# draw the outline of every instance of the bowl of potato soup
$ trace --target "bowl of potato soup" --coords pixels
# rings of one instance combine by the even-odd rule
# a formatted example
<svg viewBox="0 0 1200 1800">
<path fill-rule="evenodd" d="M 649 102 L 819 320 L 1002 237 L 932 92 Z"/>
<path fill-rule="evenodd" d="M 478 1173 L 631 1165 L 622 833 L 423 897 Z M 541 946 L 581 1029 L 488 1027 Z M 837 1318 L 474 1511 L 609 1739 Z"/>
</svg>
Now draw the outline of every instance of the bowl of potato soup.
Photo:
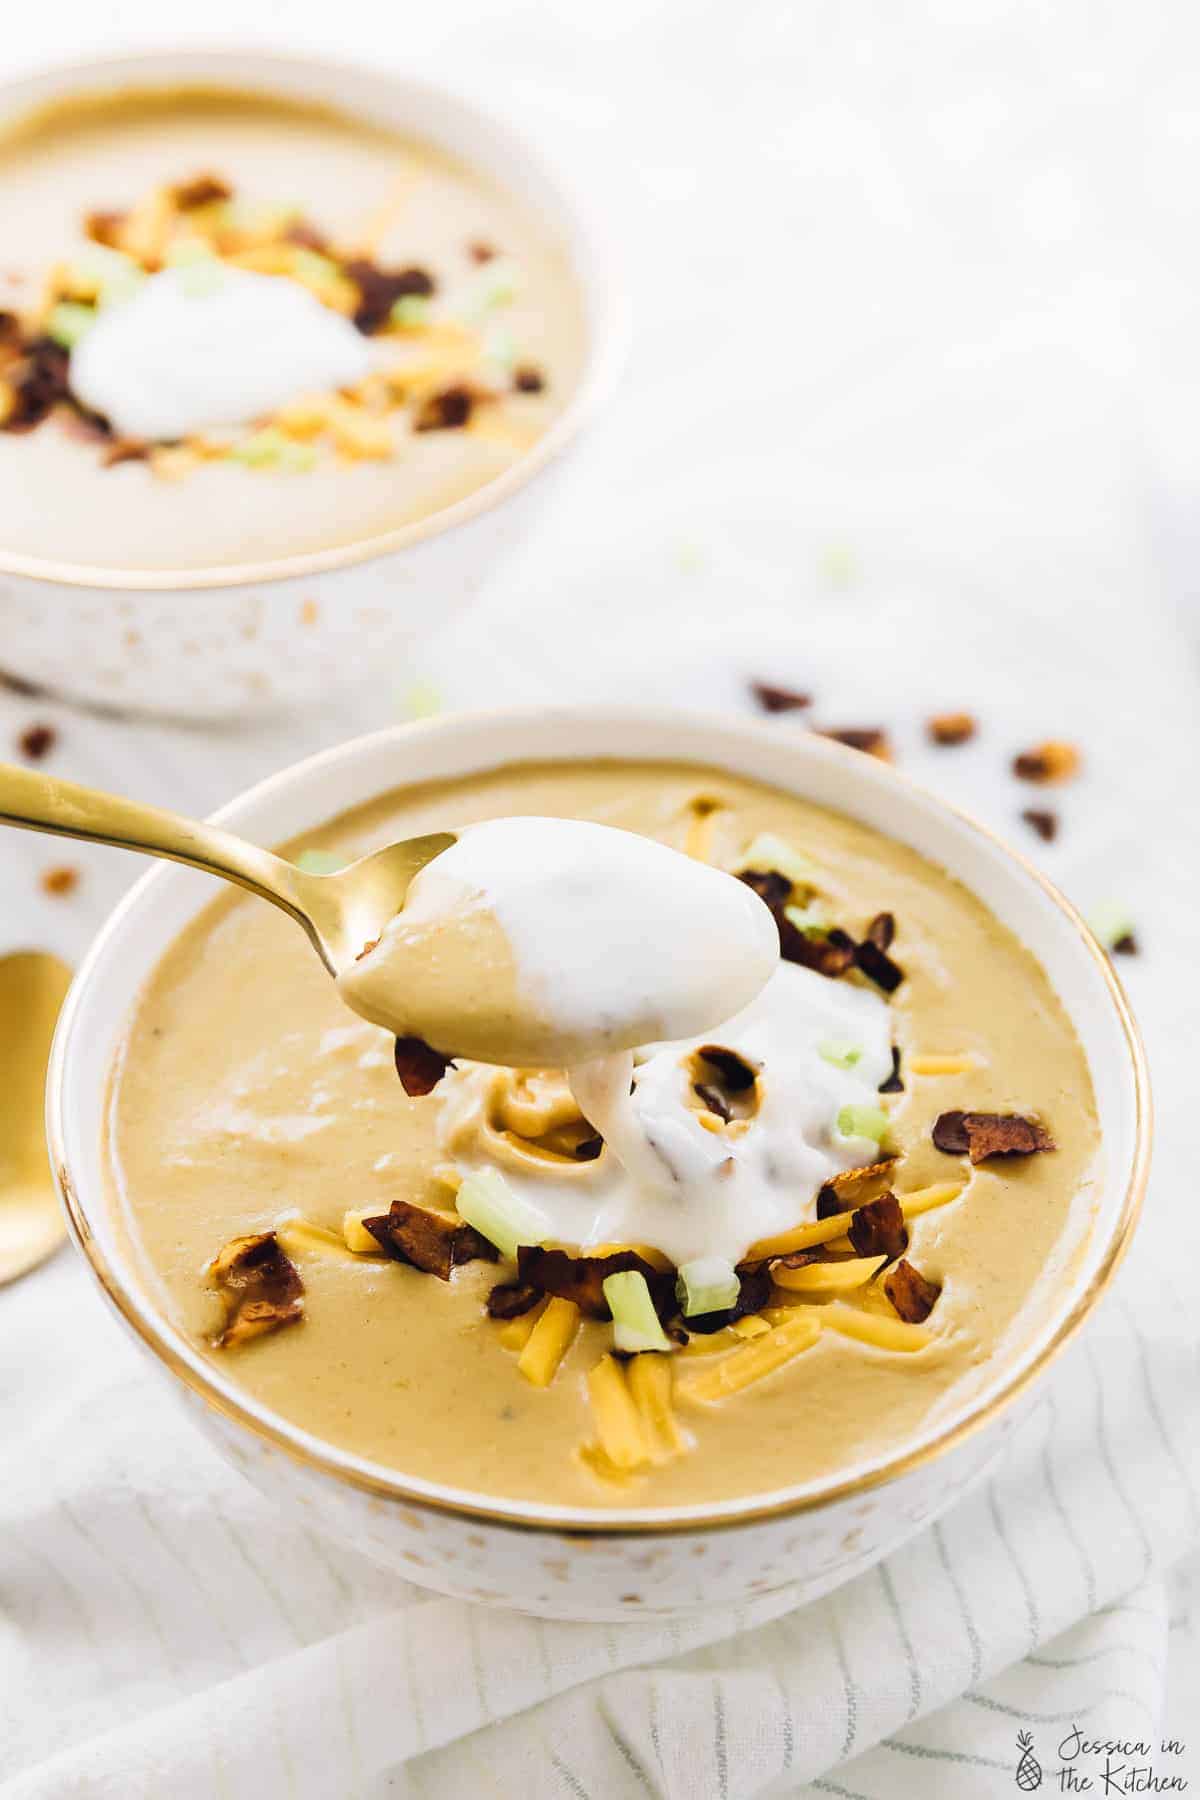
<svg viewBox="0 0 1200 1800">
<path fill-rule="evenodd" d="M 1138 1033 L 1109 962 L 1069 904 L 1015 852 L 875 758 L 815 735 L 657 711 L 534 709 L 436 720 L 368 736 L 291 768 L 231 803 L 220 820 L 320 874 L 396 839 L 438 830 L 454 840 L 414 878 L 401 909 L 334 982 L 291 919 L 190 871 L 164 867 L 143 878 L 101 932 L 66 1004 L 50 1070 L 50 1143 L 72 1230 L 105 1293 L 196 1419 L 268 1497 L 431 1588 L 546 1615 L 611 1619 L 700 1608 L 787 1586 L 812 1597 L 872 1563 L 932 1519 L 993 1464 L 1049 1365 L 1107 1285 L 1135 1224 L 1148 1165 L 1149 1101 Z"/>
<path fill-rule="evenodd" d="M 197 51 L 117 57 L 17 79 L 0 87 L 0 191 L 7 228 L 0 334 L 0 673 L 100 706 L 203 718 L 304 702 L 361 676 L 462 606 L 525 530 L 541 480 L 613 382 L 623 330 L 611 259 L 567 185 L 510 129 L 450 92 L 404 76 L 288 55 Z"/>
</svg>

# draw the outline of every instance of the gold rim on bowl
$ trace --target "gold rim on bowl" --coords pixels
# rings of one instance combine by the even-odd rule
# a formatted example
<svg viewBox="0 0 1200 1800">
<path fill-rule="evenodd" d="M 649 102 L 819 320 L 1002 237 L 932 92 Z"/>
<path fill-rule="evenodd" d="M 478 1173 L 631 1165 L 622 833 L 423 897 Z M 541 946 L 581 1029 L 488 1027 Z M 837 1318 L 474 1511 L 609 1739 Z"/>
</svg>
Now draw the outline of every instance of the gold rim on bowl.
<svg viewBox="0 0 1200 1800">
<path fill-rule="evenodd" d="M 79 970 L 61 1012 L 47 1082 L 47 1134 L 52 1167 L 72 1235 L 112 1305 L 153 1354 L 206 1406 L 306 1467 L 383 1500 L 520 1531 L 579 1538 L 617 1539 L 727 1529 L 816 1510 L 870 1491 L 930 1463 L 974 1435 L 1004 1412 L 1066 1348 L 1113 1280 L 1138 1223 L 1148 1178 L 1152 1132 L 1152 1108 L 1147 1064 L 1140 1033 L 1113 965 L 1076 908 L 1031 860 L 966 811 L 940 799 L 903 772 L 878 763 L 875 777 L 898 784 L 953 818 L 1019 868 L 1066 919 L 1102 978 L 1121 1028 L 1134 1085 L 1134 1143 L 1129 1179 L 1101 1261 L 1087 1284 L 1042 1347 L 977 1404 L 931 1438 L 862 1471 L 758 1504 L 727 1501 L 711 1513 L 664 1511 L 663 1515 L 613 1516 L 620 1509 L 531 1514 L 527 1504 L 438 1492 L 407 1484 L 402 1475 L 338 1451 L 223 1388 L 205 1365 L 194 1367 L 179 1354 L 157 1317 L 144 1313 L 103 1254 L 92 1233 L 66 1154 L 64 1064 L 82 990 L 127 912 L 139 903 L 145 885 L 165 872 L 156 869 L 143 876 L 109 916 Z M 444 734 L 466 721 L 481 727 L 515 725 L 557 714 L 565 723 L 604 716 L 607 709 L 500 708 L 394 726 L 318 753 L 254 786 L 229 804 L 265 797 L 303 770 L 311 773 L 375 741 L 405 742 Z M 720 723 L 748 744 L 776 743 L 769 725 L 729 719 Z M 822 753 L 858 768 L 862 753 L 823 739 Z M 694 726 L 703 715 L 665 709 L 653 712 L 655 722 Z M 628 720 L 651 717 L 627 711 L 613 716 Z M 212 816 L 222 823 L 228 807 Z"/>
<path fill-rule="evenodd" d="M 152 48 L 39 67 L 0 84 L 0 106 L 27 88 L 48 82 L 67 94 L 73 84 L 128 68 L 134 81 L 140 68 L 149 84 L 164 63 L 193 61 L 207 70 L 225 64 L 231 90 L 252 80 L 245 70 L 247 58 L 285 74 L 387 84 L 453 104 L 535 164 L 571 224 L 566 245 L 574 239 L 596 267 L 608 271 L 608 280 L 596 284 L 585 269 L 578 276 L 580 296 L 596 303 L 595 316 L 588 312 L 586 359 L 574 394 L 546 432 L 507 469 L 465 497 L 421 519 L 344 544 L 258 562 L 172 570 L 105 568 L 26 555 L 0 547 L 0 574 L 84 589 L 172 593 L 304 579 L 380 559 L 468 524 L 520 491 L 562 455 L 602 404 L 623 361 L 628 328 L 627 303 L 614 278 L 617 256 L 572 190 L 551 168 L 548 159 L 500 116 L 452 88 L 400 70 L 384 72 L 340 57 L 292 55 L 265 48 L 193 45 Z"/>
</svg>

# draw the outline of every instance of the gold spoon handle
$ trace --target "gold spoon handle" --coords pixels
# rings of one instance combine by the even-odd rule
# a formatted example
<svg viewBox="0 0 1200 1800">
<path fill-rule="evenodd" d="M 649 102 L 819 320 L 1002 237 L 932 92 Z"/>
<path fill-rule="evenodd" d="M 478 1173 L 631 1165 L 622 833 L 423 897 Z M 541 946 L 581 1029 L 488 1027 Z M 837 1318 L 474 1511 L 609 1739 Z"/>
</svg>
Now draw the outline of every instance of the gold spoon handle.
<svg viewBox="0 0 1200 1800">
<path fill-rule="evenodd" d="M 0 764 L 0 822 L 34 830 L 107 844 L 173 860 L 232 881 L 283 908 L 312 934 L 312 928 L 301 901 L 299 872 L 281 858 L 217 827 L 18 766 Z"/>
</svg>

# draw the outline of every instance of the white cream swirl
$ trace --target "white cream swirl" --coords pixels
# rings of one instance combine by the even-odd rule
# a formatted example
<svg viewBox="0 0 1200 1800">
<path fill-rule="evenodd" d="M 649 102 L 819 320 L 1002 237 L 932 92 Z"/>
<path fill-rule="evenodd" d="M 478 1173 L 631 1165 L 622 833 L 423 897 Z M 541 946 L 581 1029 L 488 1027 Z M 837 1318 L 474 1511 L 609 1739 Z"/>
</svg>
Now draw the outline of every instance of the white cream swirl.
<svg viewBox="0 0 1200 1800">
<path fill-rule="evenodd" d="M 71 389 L 84 405 L 107 418 L 119 435 L 150 440 L 176 440 L 206 429 L 247 423 L 304 394 L 348 386 L 366 377 L 371 359 L 366 341 L 347 318 L 323 305 L 297 281 L 225 267 L 214 260 L 165 270 L 149 277 L 126 302 L 105 308 L 71 353 Z"/>
<path fill-rule="evenodd" d="M 835 1123 L 843 1107 L 877 1104 L 878 1087 L 891 1071 L 891 1021 L 887 1003 L 872 990 L 782 963 L 758 996 L 737 1015 L 686 1042 L 656 1045 L 636 1068 L 634 1092 L 628 1092 L 633 1056 L 615 1056 L 571 1073 L 572 1089 L 586 1117 L 605 1139 L 606 1153 L 597 1161 L 573 1166 L 507 1156 L 502 1163 L 505 1180 L 547 1218 L 550 1238 L 568 1245 L 648 1244 L 679 1265 L 701 1256 L 719 1256 L 735 1264 L 753 1243 L 809 1218 L 819 1186 L 837 1172 L 871 1160 L 878 1148 L 871 1138 L 841 1136 Z M 702 1125 L 695 1099 L 695 1052 L 706 1043 L 734 1051 L 757 1071 L 753 1112 L 744 1122 L 715 1132 Z M 478 1129 L 489 1071 L 467 1066 L 448 1076 L 439 1088 L 441 1140 L 464 1174 L 489 1163 L 486 1134 Z"/>
</svg>

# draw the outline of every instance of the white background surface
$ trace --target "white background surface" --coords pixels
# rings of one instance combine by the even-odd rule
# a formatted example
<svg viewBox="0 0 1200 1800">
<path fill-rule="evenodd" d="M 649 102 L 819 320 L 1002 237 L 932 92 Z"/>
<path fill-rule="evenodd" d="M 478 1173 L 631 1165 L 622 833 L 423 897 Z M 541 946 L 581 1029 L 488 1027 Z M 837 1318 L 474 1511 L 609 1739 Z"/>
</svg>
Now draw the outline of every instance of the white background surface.
<svg viewBox="0 0 1200 1800">
<path fill-rule="evenodd" d="M 445 0 L 434 9 L 300 3 L 249 19 L 225 0 L 186 15 L 142 4 L 97 9 L 63 1 L 9 25 L 7 64 L 141 41 L 247 38 L 316 46 L 429 69 L 487 97 L 585 171 L 624 237 L 638 321 L 621 400 L 589 442 L 543 533 L 450 643 L 431 644 L 414 668 L 383 672 L 375 692 L 288 726 L 214 736 L 69 717 L 52 768 L 200 812 L 300 751 L 398 715 L 413 679 L 430 678 L 449 702 L 495 703 L 547 693 L 740 705 L 742 673 L 781 675 L 816 689 L 823 722 L 893 725 L 907 766 L 1018 834 L 1021 794 L 1005 773 L 1008 754 L 1032 735 L 1076 736 L 1088 748 L 1089 776 L 1061 799 L 1066 829 L 1045 862 L 1085 907 L 1112 895 L 1129 902 L 1147 946 L 1129 979 L 1149 1037 L 1164 1128 L 1145 1253 L 1123 1307 L 1153 1309 L 1157 1272 L 1193 1244 L 1190 1051 L 1197 1007 L 1194 671 L 1168 611 L 1195 588 L 1189 545 L 1196 442 L 1197 20 L 1185 5 L 923 6 L 610 4 L 592 10 Z M 104 1497 L 152 1491 L 155 1528 L 172 1519 L 170 1463 L 189 1471 L 205 1504 L 185 1553 L 209 1585 L 224 1581 L 231 1551 L 207 1536 L 219 1506 L 260 1556 L 261 1512 L 191 1447 L 152 1451 L 139 1421 L 160 1416 L 116 1340 L 109 1344 L 82 1272 L 63 1260 L 0 1302 L 7 1430 L 16 1458 L 9 1527 L 38 1551 L 40 1574 L 17 1561 L 4 1685 L 14 1796 L 138 1792 L 136 1746 L 88 1750 L 231 1673 L 217 1652 L 198 1664 L 166 1627 L 174 1669 L 159 1673 L 153 1640 L 105 1613 L 117 1656 L 92 1667 L 54 1585 L 59 1555 L 96 1589 L 83 1549 L 65 1552 L 38 1499 L 48 1486 L 109 1559 L 127 1542 Z M 1085 1705 L 1111 1732 L 1141 1729 L 1147 1708 L 1187 1737 L 1200 1683 L 1186 1582 L 1158 1583 L 1159 1561 L 1195 1541 L 1196 1512 L 1170 1513 L 1181 1412 L 1165 1411 L 1174 1455 L 1159 1468 L 1142 1397 L 1114 1416 L 1132 1435 L 1109 1449 L 1131 1506 L 1110 1511 L 1082 1448 L 1067 1502 L 1089 1536 L 1093 1589 L 1062 1594 L 1048 1558 L 1041 1629 L 1024 1638 L 1003 1623 L 1009 1575 L 963 1550 L 985 1655 L 959 1668 L 932 1626 L 910 1625 L 925 1700 L 887 1710 L 883 1627 L 868 1598 L 846 1596 L 840 1624 L 867 1647 L 858 1727 L 776 1765 L 773 1790 L 875 1795 L 1009 1793 L 1016 1724 Z M 48 839 L 3 846 L 0 917 L 7 942 L 40 941 L 75 955 L 131 872 L 115 853 L 84 854 L 80 894 L 55 906 L 37 896 L 36 871 L 64 856 Z M 772 1681 L 797 1680 L 800 1736 L 821 1743 L 822 1675 L 786 1637 L 719 1666 L 732 1718 L 751 1720 Z M 384 1622 L 406 1597 L 347 1560 L 316 1582 L 292 1648 Z M 344 1772 L 301 1793 L 488 1791 L 472 1763 L 423 1759 L 423 1774 L 359 1788 Z M 679 1798 L 769 1791 L 687 1755 L 667 1751 L 651 1790 Z M 986 732 L 961 756 L 920 750 L 917 721 L 939 704 L 978 709 Z M 491 1726 L 529 1793 L 578 1793 L 521 1729 Z M 1162 1403 L 1197 1394 L 1194 1333 L 1163 1325 Z M 557 1723 L 588 1746 L 584 1792 L 645 1792 L 591 1745 L 589 1713 Z M 236 1609 L 231 1614 L 252 1663 L 277 1672 L 286 1647 Z M 1099 1322 L 1091 1351 L 1119 1409 L 1120 1327 Z M 605 1706 L 644 1703 L 645 1675 L 613 1675 Z M 1116 1608 L 1047 1650 L 1046 1617 L 1064 1627 L 1089 1607 Z M 1035 1657 L 982 1689 L 1001 1646 Z M 685 1720 L 697 1675 L 683 1672 L 666 1689 Z M 6 733 L 48 709 L 3 701 Z M 970 1681 L 985 1698 L 925 1716 Z M 72 1773 L 45 1759 L 75 1741 L 84 1747 Z M 826 1618 L 793 1629 L 817 1643 L 839 1629 Z M 1017 1464 L 999 1514 L 1027 1493 Z M 278 1770 L 259 1791 L 289 1792 Z"/>
</svg>

